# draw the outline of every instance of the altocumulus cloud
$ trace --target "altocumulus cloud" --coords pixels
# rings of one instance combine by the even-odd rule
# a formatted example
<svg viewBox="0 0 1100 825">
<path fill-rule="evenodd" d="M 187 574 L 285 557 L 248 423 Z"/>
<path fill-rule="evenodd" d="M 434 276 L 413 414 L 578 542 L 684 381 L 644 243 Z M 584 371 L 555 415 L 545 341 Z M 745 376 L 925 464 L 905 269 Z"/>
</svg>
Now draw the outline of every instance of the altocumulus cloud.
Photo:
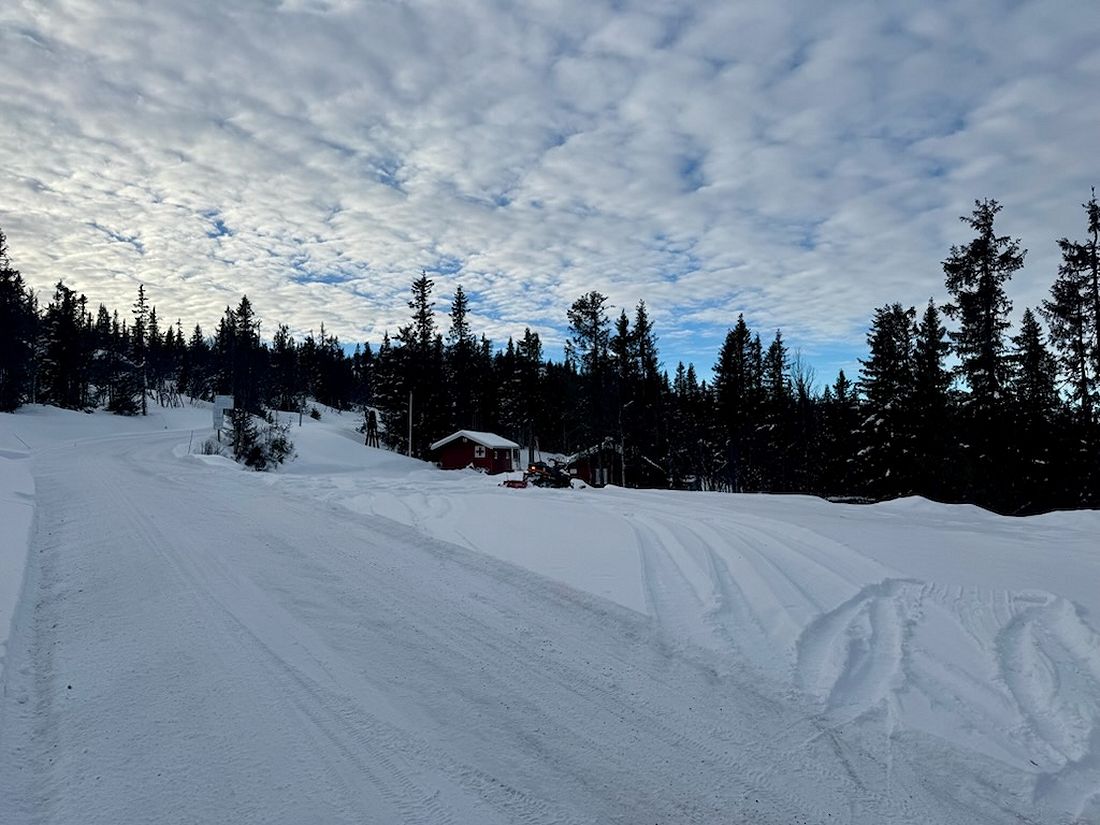
<svg viewBox="0 0 1100 825">
<path fill-rule="evenodd" d="M 560 343 L 566 308 L 579 293 L 596 288 L 627 309 L 645 297 L 664 340 L 664 355 L 709 365 L 721 337 L 739 312 L 765 331 L 780 325 L 810 356 L 843 361 L 860 348 L 866 320 L 875 304 L 942 297 L 940 259 L 967 234 L 957 220 L 978 196 L 1006 202 L 1002 230 L 1023 237 L 1030 258 L 1010 290 L 1019 307 L 1040 301 L 1057 268 L 1054 238 L 1081 233 L 1081 204 L 1098 178 L 1100 19 L 1094 0 L 930 2 L 536 2 L 291 0 L 270 2 L 24 0 L 0 5 L 0 220 L 23 274 L 43 291 L 59 278 L 98 301 L 125 308 L 142 280 L 162 310 L 208 326 L 244 292 L 270 324 L 281 319 L 300 332 L 323 324 L 346 340 L 375 340 L 402 321 L 407 283 L 423 268 L 436 274 L 441 304 L 460 281 L 474 297 L 477 324 L 497 341 L 529 324 Z"/>
</svg>

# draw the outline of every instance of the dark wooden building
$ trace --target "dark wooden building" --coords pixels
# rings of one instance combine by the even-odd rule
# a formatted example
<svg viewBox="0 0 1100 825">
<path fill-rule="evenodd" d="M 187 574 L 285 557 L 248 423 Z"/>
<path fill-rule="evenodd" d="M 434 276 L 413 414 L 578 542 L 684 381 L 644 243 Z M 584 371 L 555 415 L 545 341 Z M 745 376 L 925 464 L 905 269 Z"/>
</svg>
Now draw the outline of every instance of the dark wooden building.
<svg viewBox="0 0 1100 825">
<path fill-rule="evenodd" d="M 623 470 L 621 445 L 610 438 L 601 443 L 579 452 L 565 459 L 569 474 L 593 486 L 603 486 L 609 484 L 622 484 L 622 474 Z"/>
<path fill-rule="evenodd" d="M 472 467 L 491 474 L 513 471 L 520 468 L 518 444 L 493 433 L 464 430 L 460 430 L 432 444 L 429 449 L 430 458 L 443 469 L 448 470 Z"/>
</svg>

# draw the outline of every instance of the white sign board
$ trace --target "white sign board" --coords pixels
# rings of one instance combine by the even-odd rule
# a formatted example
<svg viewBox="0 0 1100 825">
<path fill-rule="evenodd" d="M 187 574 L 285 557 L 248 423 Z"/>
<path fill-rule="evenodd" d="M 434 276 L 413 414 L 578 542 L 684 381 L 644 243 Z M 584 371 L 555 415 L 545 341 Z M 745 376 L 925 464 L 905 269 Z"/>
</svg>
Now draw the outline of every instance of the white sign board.
<svg viewBox="0 0 1100 825">
<path fill-rule="evenodd" d="M 233 410 L 234 400 L 232 395 L 216 395 L 213 404 L 213 426 L 216 431 L 223 426 L 223 420 L 225 412 Z"/>
</svg>

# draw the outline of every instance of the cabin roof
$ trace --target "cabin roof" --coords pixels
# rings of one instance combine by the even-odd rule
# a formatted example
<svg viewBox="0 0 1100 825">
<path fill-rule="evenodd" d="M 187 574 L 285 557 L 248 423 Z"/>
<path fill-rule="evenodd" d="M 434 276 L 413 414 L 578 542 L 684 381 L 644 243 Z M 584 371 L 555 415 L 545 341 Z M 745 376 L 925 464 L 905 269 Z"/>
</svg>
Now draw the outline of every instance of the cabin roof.
<svg viewBox="0 0 1100 825">
<path fill-rule="evenodd" d="M 476 444 L 492 449 L 519 449 L 518 444 L 494 433 L 468 430 L 460 430 L 430 445 L 429 449 L 433 451 L 444 446 L 457 439 L 463 437 Z"/>
</svg>

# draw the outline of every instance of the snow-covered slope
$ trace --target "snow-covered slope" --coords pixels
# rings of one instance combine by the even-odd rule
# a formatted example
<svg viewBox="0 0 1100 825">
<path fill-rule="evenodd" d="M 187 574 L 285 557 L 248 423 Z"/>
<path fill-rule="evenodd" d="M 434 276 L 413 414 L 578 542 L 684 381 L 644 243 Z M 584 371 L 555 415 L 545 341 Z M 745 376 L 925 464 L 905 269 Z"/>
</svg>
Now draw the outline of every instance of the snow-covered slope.
<svg viewBox="0 0 1100 825">
<path fill-rule="evenodd" d="M 329 413 L 292 431 L 300 457 L 276 474 L 256 474 L 186 456 L 190 428 L 208 428 L 208 410 L 169 410 L 141 421 L 36 409 L 0 419 L 0 465 L 0 507 L 29 507 L 25 467 L 34 463 L 38 523 L 0 701 L 0 821 L 474 822 L 1039 823 L 1100 822 L 1100 514 L 1073 512 L 1019 520 L 915 499 L 859 508 L 804 498 L 619 490 L 510 490 L 475 472 L 443 472 L 399 455 L 361 446 L 354 417 Z M 1 534 L 8 559 L 26 542 L 6 518 Z"/>
</svg>

